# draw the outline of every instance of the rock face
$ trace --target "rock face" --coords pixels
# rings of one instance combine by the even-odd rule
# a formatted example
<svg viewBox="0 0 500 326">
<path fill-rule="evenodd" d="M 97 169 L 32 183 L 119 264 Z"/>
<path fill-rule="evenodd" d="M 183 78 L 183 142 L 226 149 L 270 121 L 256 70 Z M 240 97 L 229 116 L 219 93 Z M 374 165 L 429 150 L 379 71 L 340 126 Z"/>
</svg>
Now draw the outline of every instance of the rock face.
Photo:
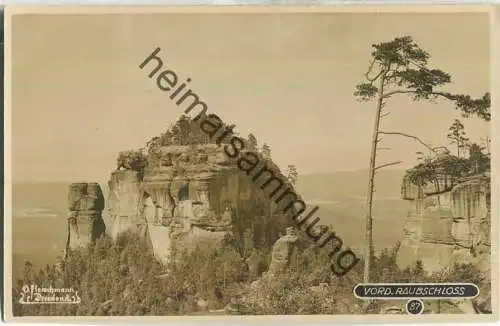
<svg viewBox="0 0 500 326">
<path fill-rule="evenodd" d="M 69 186 L 68 197 L 68 230 L 67 235 L 66 250 L 76 248 L 80 246 L 84 246 L 100 237 L 105 231 L 105 224 L 102 218 L 102 212 L 104 208 L 104 198 L 101 187 L 98 183 L 74 183 Z"/>
<path fill-rule="evenodd" d="M 465 263 L 475 261 L 475 254 L 479 251 L 488 251 L 491 245 L 490 236 L 491 215 L 490 210 L 491 197 L 490 186 L 490 174 L 475 176 L 462 180 L 448 190 L 428 195 L 416 186 L 409 185 L 404 181 L 402 197 L 413 201 L 413 209 L 408 215 L 403 238 L 398 255 L 398 265 L 403 268 L 418 260 L 423 261 L 425 270 L 434 271 L 451 265 L 456 261 Z M 411 198 L 410 193 L 421 195 Z"/>
<path fill-rule="evenodd" d="M 403 180 L 402 197 L 413 202 L 413 209 L 408 215 L 403 237 L 397 257 L 398 267 L 405 268 L 418 260 L 422 261 L 425 270 L 431 272 L 455 265 L 455 263 L 464 264 L 473 264 L 479 271 L 482 282 L 477 284 L 480 288 L 480 296 L 471 303 L 476 311 L 486 312 L 491 311 L 491 296 L 490 291 L 491 285 L 490 264 L 491 242 L 490 238 L 491 222 L 491 205 L 490 174 L 486 173 L 460 180 L 450 188 L 443 188 L 445 191 L 434 191 L 428 194 L 427 190 L 408 184 L 407 180 Z"/>
<path fill-rule="evenodd" d="M 114 238 L 121 232 L 147 224 L 148 234 L 156 255 L 160 261 L 166 262 L 172 247 L 192 248 L 203 242 L 219 242 L 228 234 L 241 235 L 248 229 L 253 230 L 253 240 L 258 241 L 273 241 L 278 232 L 283 229 L 278 224 L 286 220 L 284 216 L 271 216 L 269 201 L 259 187 L 245 174 L 239 170 L 235 162 L 231 161 L 221 146 L 214 144 L 198 144 L 196 145 L 172 145 L 155 148 L 147 156 L 147 164 L 142 174 L 130 170 L 118 170 L 112 173 L 109 184 L 110 192 L 109 200 L 110 233 Z"/>
<path fill-rule="evenodd" d="M 252 296 L 257 296 L 252 301 L 257 302 L 261 300 L 260 294 L 262 290 L 269 287 L 277 281 L 285 279 L 289 277 L 288 273 L 296 250 L 296 244 L 299 239 L 293 226 L 286 228 L 286 234 L 280 237 L 273 246 L 271 260 L 268 271 L 263 273 L 261 277 L 251 283 L 250 289 L 253 294 Z"/>
<path fill-rule="evenodd" d="M 114 238 L 120 233 L 130 228 L 135 227 L 142 222 L 139 218 L 140 208 L 139 203 L 141 195 L 140 182 L 138 172 L 131 170 L 119 170 L 113 172 L 108 183 L 109 191 L 107 203 L 108 203 L 108 222 L 110 235 Z"/>
<path fill-rule="evenodd" d="M 290 265 L 290 261 L 295 249 L 295 245 L 298 240 L 295 229 L 292 227 L 288 227 L 285 235 L 279 238 L 273 246 L 271 263 L 270 264 L 268 273 L 272 275 L 286 271 Z"/>
</svg>

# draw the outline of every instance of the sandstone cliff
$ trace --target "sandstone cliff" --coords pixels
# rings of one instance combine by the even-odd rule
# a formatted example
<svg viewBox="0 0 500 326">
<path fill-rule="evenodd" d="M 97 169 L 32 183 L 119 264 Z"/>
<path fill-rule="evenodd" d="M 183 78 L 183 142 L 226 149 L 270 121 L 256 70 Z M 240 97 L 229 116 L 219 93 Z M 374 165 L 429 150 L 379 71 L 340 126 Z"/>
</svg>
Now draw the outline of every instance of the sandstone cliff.
<svg viewBox="0 0 500 326">
<path fill-rule="evenodd" d="M 411 201 L 413 207 L 407 218 L 402 241 L 397 256 L 397 263 L 399 267 L 404 268 L 419 260 L 426 271 L 432 272 L 451 267 L 457 264 L 472 264 L 479 270 L 481 283 L 477 284 L 480 288 L 480 295 L 474 302 L 475 308 L 486 312 L 491 310 L 490 292 L 491 282 L 490 265 L 491 242 L 490 238 L 491 222 L 491 207 L 490 172 L 456 180 L 451 184 L 442 184 L 439 190 L 436 185 L 425 187 L 419 187 L 410 183 L 406 177 L 403 181 L 402 192 L 402 198 Z M 459 282 L 461 280 L 449 280 Z"/>
<path fill-rule="evenodd" d="M 491 197 L 489 172 L 460 180 L 456 185 L 449 187 L 443 187 L 444 191 L 434 191 L 428 188 L 423 189 L 409 183 L 406 178 L 403 182 L 402 197 L 413 202 L 413 210 L 409 212 L 398 257 L 398 265 L 405 267 L 417 260 L 423 261 L 426 270 L 433 271 L 452 265 L 456 261 L 460 262 L 475 261 L 479 252 L 488 252 L 491 245 L 490 236 L 491 215 L 490 210 Z"/>
<path fill-rule="evenodd" d="M 107 201 L 109 232 L 114 239 L 121 232 L 125 231 L 130 228 L 136 226 L 141 222 L 139 218 L 139 201 L 141 196 L 140 187 L 140 181 L 138 177 L 138 172 L 133 170 L 119 170 L 112 172 L 108 186 L 109 192 Z"/>
<path fill-rule="evenodd" d="M 109 226 L 108 231 L 114 238 L 123 231 L 133 229 L 145 231 L 151 241 L 155 254 L 160 261 L 166 262 L 172 247 L 189 249 L 204 242 L 219 242 L 230 233 L 240 239 L 245 231 L 250 230 L 254 244 L 272 244 L 287 224 L 285 215 L 278 213 L 278 208 L 265 194 L 260 186 L 238 168 L 235 160 L 230 158 L 224 151 L 224 147 L 208 141 L 192 130 L 184 133 L 181 127 L 194 128 L 185 121 L 160 137 L 153 138 L 147 150 L 121 152 L 118 161 L 118 169 L 110 174 L 108 204 Z M 274 169 L 278 169 L 270 160 L 268 165 Z M 281 175 L 278 170 L 275 175 Z"/>
<path fill-rule="evenodd" d="M 68 207 L 67 232 L 66 244 L 65 249 L 67 254 L 68 250 L 84 246 L 100 237 L 105 231 L 105 225 L 102 216 L 102 212 L 105 205 L 104 198 L 101 187 L 98 183 L 74 183 L 69 186 L 68 197 Z"/>
</svg>

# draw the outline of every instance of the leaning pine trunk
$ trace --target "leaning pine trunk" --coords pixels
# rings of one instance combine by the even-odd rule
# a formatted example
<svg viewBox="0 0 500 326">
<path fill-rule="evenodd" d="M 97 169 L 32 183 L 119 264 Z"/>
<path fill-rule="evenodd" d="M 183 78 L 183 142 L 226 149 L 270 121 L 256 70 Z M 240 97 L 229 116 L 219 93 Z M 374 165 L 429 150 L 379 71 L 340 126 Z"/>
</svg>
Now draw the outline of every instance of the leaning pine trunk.
<svg viewBox="0 0 500 326">
<path fill-rule="evenodd" d="M 383 93 L 385 77 L 384 75 L 380 77 L 380 82 L 377 99 L 377 106 L 374 125 L 370 158 L 369 173 L 369 177 L 367 199 L 367 204 L 365 233 L 364 278 L 364 283 L 369 283 L 370 279 L 371 263 L 374 251 L 373 248 L 372 227 L 373 221 L 372 215 L 373 201 L 374 187 L 375 169 L 378 139 L 381 112 L 383 107 Z"/>
</svg>

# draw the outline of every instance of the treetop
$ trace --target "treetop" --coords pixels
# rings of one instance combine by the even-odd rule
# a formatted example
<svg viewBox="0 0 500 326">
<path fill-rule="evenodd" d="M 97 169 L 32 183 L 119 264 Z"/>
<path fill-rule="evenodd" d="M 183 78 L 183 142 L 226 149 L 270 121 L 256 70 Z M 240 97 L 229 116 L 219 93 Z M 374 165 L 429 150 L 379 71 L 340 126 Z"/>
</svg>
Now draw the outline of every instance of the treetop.
<svg viewBox="0 0 500 326">
<path fill-rule="evenodd" d="M 430 54 L 418 46 L 410 36 L 403 37 L 397 37 L 391 41 L 371 45 L 374 49 L 368 70 L 365 74 L 365 82 L 358 84 L 354 95 L 361 101 L 370 101 L 378 95 L 384 101 L 396 94 L 406 94 L 414 101 L 426 99 L 431 100 L 439 98 L 443 98 L 452 102 L 456 109 L 460 111 L 465 118 L 474 115 L 486 121 L 490 121 L 490 92 L 486 93 L 482 97 L 475 99 L 466 94 L 455 94 L 439 90 L 439 87 L 451 83 L 451 75 L 439 69 L 429 68 L 428 63 Z M 378 82 L 377 87 L 374 82 Z"/>
</svg>

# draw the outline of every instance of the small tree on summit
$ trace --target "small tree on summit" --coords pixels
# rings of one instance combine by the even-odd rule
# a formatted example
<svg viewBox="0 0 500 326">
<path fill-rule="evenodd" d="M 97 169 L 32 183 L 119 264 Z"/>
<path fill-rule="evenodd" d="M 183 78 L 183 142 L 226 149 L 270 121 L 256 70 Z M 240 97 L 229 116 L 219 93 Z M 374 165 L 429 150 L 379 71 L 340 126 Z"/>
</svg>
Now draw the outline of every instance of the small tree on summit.
<svg viewBox="0 0 500 326">
<path fill-rule="evenodd" d="M 271 159 L 271 150 L 270 146 L 266 143 L 264 143 L 262 147 L 262 151 L 261 152 L 265 159 Z"/>
<path fill-rule="evenodd" d="M 248 146 L 250 150 L 255 151 L 257 149 L 258 143 L 256 138 L 251 132 L 248 136 Z"/>
<path fill-rule="evenodd" d="M 189 144 L 191 129 L 191 121 L 190 117 L 184 114 L 179 118 L 179 119 L 174 126 L 175 133 L 178 138 L 179 144 L 177 145 L 187 145 Z"/>
<path fill-rule="evenodd" d="M 369 174 L 366 215 L 364 269 L 364 282 L 368 283 L 370 279 L 370 271 L 373 254 L 372 227 L 372 215 L 375 171 L 381 168 L 401 163 L 401 162 L 391 162 L 376 166 L 376 157 L 381 135 L 398 135 L 410 138 L 425 146 L 431 152 L 435 152 L 434 148 L 425 143 L 417 137 L 398 131 L 380 131 L 380 125 L 381 119 L 390 113 L 384 111 L 389 99 L 398 95 L 408 95 L 412 101 L 427 100 L 434 100 L 440 98 L 450 100 L 464 117 L 475 115 L 485 120 L 490 121 L 490 97 L 489 93 L 478 99 L 473 99 L 470 95 L 454 94 L 438 90 L 438 88 L 451 82 L 451 76 L 442 70 L 428 68 L 429 54 L 418 46 L 410 36 L 396 38 L 391 41 L 372 45 L 373 49 L 369 66 L 365 76 L 365 81 L 357 85 L 354 94 L 360 101 L 376 100 L 375 115 L 369 165 Z"/>
<path fill-rule="evenodd" d="M 455 144 L 457 149 L 457 157 L 460 157 L 461 151 L 467 147 L 467 143 L 470 139 L 466 137 L 466 134 L 464 130 L 464 126 L 460 121 L 459 119 L 455 119 L 453 124 L 450 126 L 449 131 L 447 138 L 450 139 L 450 144 Z"/>
<path fill-rule="evenodd" d="M 483 147 L 486 151 L 486 153 L 489 157 L 490 153 L 491 138 L 488 136 L 489 137 L 481 138 L 482 145 L 483 144 L 485 144 L 480 146 Z"/>
<path fill-rule="evenodd" d="M 298 178 L 298 173 L 296 168 L 295 165 L 288 165 L 287 170 L 287 178 L 289 182 L 293 185 L 295 185 Z"/>
<path fill-rule="evenodd" d="M 475 143 L 471 143 L 468 147 L 470 167 L 473 174 L 478 173 L 482 173 L 490 169 L 490 159 L 487 154 L 483 153 L 484 147 L 481 146 Z"/>
</svg>

